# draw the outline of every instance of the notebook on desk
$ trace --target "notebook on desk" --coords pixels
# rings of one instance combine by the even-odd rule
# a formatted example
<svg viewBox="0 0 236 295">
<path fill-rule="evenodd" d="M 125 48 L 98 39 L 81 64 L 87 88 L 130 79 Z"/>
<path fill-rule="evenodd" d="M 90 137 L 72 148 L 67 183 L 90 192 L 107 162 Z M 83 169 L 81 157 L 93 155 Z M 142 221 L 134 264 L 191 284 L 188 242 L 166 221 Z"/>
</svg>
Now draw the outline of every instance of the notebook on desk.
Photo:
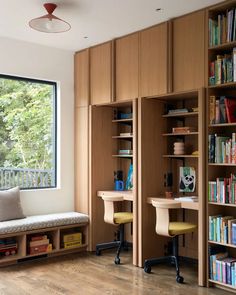
<svg viewBox="0 0 236 295">
<path fill-rule="evenodd" d="M 185 197 L 180 197 L 174 198 L 174 200 L 181 201 L 196 202 L 198 202 L 198 197 L 196 196 L 183 196 Z"/>
</svg>

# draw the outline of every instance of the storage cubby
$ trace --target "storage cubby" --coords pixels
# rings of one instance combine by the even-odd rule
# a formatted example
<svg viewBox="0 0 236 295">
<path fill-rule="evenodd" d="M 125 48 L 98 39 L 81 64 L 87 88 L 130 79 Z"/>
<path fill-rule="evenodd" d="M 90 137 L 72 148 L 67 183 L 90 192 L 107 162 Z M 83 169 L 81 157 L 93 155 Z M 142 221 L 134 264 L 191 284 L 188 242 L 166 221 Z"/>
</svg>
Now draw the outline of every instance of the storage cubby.
<svg viewBox="0 0 236 295">
<path fill-rule="evenodd" d="M 16 234 L 9 234 L 1 235 L 0 241 L 4 240 L 8 240 L 12 239 L 16 241 L 17 247 L 11 247 L 10 249 L 14 250 L 17 248 L 16 254 L 12 255 L 0 255 L 0 266 L 3 266 L 16 263 L 26 259 L 29 259 L 44 255 L 48 256 L 59 255 L 68 252 L 85 250 L 87 247 L 87 224 L 71 224 L 73 225 L 60 226 L 52 228 L 46 228 L 37 230 L 33 230 L 25 232 L 20 232 Z M 71 247 L 64 248 L 60 247 L 62 238 L 64 234 L 71 233 L 76 233 L 80 232 L 82 235 L 82 239 L 80 244 L 75 245 Z"/>
</svg>

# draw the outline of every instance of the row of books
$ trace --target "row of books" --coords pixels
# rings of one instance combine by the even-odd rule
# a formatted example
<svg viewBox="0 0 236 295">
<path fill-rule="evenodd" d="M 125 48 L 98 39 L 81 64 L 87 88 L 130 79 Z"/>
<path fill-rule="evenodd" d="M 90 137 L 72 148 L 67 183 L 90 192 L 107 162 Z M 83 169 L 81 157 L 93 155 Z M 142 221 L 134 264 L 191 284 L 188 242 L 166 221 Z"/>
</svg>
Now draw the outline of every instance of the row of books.
<svg viewBox="0 0 236 295">
<path fill-rule="evenodd" d="M 224 13 L 218 14 L 216 18 L 210 18 L 209 21 L 209 46 L 213 46 L 222 44 L 228 42 L 235 41 L 236 39 L 236 8 L 232 8 Z"/>
<path fill-rule="evenodd" d="M 236 164 L 236 133 L 232 133 L 231 137 L 227 136 L 222 136 L 215 134 L 209 134 L 208 139 L 208 159 L 209 163 L 221 163 L 232 164 Z"/>
<path fill-rule="evenodd" d="M 229 204 L 236 204 L 236 177 L 233 173 L 229 178 L 217 178 L 216 181 L 209 181 L 208 184 L 208 200 L 209 202 L 213 202 Z"/>
<path fill-rule="evenodd" d="M 225 216 L 217 215 L 215 216 L 209 216 L 209 240 L 212 241 L 220 243 L 236 245 L 236 219 L 232 216 Z"/>
<path fill-rule="evenodd" d="M 41 253 L 44 253 L 52 251 L 52 244 L 51 244 L 49 239 L 47 235 L 42 234 L 38 234 L 30 237 L 29 246 L 29 251 L 30 255 Z"/>
<path fill-rule="evenodd" d="M 233 53 L 222 55 L 217 55 L 215 60 L 211 61 L 209 65 L 209 85 L 217 85 L 236 81 L 236 49 L 234 48 L 232 52 Z"/>
<path fill-rule="evenodd" d="M 213 95 L 209 97 L 209 118 L 210 124 L 231 123 L 235 123 L 236 121 L 236 98 L 223 96 L 217 97 Z"/>
<path fill-rule="evenodd" d="M 4 239 L 0 239 L 0 256 L 4 256 L 15 255 L 17 252 L 18 245 L 16 240 L 13 238 L 6 238 Z"/>
<path fill-rule="evenodd" d="M 228 257 L 228 253 L 226 252 L 222 252 L 210 256 L 210 279 L 226 284 L 233 286 L 236 286 L 236 258 L 230 257 Z"/>
</svg>

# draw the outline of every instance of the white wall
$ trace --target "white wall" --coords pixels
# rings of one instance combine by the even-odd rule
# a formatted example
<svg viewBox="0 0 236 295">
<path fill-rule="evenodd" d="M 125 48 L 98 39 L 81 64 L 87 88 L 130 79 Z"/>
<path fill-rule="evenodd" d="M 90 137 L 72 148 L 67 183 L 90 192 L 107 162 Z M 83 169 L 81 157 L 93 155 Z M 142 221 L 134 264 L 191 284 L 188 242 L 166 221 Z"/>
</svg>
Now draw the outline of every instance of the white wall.
<svg viewBox="0 0 236 295">
<path fill-rule="evenodd" d="M 24 211 L 26 215 L 44 214 L 49 213 L 70 211 L 74 209 L 74 117 L 74 101 L 73 60 L 73 52 L 37 45 L 31 43 L 5 38 L 0 38 L 0 73 L 5 74 L 32 78 L 55 81 L 60 83 L 60 95 L 58 98 L 58 168 L 59 176 L 58 183 L 59 187 L 55 189 L 24 191 L 21 192 L 21 198 Z M 51 37 L 45 35 L 45 38 Z"/>
</svg>

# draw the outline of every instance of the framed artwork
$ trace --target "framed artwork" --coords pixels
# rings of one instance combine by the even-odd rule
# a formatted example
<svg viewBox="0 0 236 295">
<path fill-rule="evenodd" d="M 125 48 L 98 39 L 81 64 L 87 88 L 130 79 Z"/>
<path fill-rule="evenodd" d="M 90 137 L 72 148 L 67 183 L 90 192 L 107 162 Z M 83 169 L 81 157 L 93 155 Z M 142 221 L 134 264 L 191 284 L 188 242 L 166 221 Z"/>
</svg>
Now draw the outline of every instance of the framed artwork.
<svg viewBox="0 0 236 295">
<path fill-rule="evenodd" d="M 195 168 L 193 167 L 180 167 L 179 170 L 179 191 L 182 192 L 194 192 L 195 190 L 196 177 Z"/>
</svg>

